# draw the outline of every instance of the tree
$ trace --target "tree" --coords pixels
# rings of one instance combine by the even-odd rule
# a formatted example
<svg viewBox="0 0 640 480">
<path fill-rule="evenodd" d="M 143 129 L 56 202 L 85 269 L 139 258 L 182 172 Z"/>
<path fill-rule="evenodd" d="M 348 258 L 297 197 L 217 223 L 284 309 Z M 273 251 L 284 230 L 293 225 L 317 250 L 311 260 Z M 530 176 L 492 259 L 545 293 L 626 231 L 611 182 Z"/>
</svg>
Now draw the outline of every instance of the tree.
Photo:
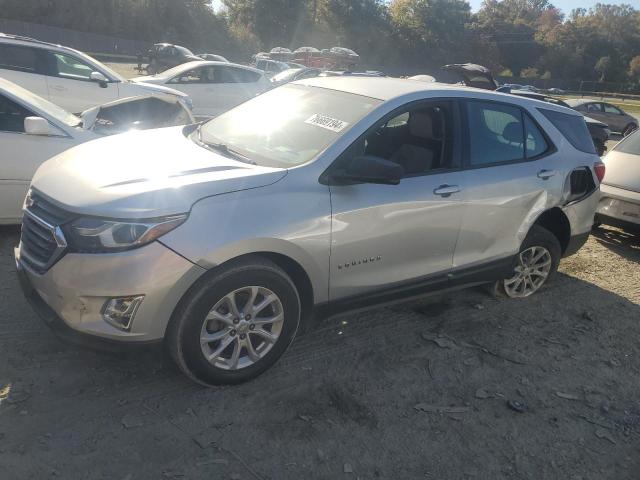
<svg viewBox="0 0 640 480">
<path fill-rule="evenodd" d="M 629 63 L 629 69 L 628 73 L 631 78 L 636 81 L 640 81 L 640 56 L 634 56 Z"/>
<path fill-rule="evenodd" d="M 612 63 L 610 56 L 604 56 L 599 59 L 596 64 L 594 70 L 600 74 L 599 82 L 604 82 L 607 76 L 611 69 Z"/>
</svg>

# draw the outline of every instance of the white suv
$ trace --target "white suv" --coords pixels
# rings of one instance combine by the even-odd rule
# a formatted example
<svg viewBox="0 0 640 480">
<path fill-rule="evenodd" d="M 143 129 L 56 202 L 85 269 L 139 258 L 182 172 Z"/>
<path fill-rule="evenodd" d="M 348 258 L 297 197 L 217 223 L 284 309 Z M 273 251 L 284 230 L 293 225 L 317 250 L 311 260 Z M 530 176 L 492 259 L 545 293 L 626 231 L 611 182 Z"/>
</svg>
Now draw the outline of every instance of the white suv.
<svg viewBox="0 0 640 480">
<path fill-rule="evenodd" d="M 73 113 L 79 113 L 89 108 L 122 98 L 154 93 L 173 94 L 190 102 L 187 95 L 176 90 L 156 85 L 131 82 L 95 59 L 81 52 L 65 47 L 28 38 L 0 33 L 0 76 L 25 88 Z"/>
</svg>

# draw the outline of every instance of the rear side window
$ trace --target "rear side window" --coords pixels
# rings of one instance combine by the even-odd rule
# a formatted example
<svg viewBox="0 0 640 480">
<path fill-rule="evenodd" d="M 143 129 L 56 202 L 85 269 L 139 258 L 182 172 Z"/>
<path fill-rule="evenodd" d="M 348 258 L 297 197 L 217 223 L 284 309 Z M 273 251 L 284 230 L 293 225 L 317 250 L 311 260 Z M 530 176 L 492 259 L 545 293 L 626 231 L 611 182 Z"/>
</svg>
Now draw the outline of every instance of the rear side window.
<svg viewBox="0 0 640 480">
<path fill-rule="evenodd" d="M 217 83 L 252 83 L 257 82 L 261 75 L 261 74 L 248 70 L 239 68 L 227 67 L 219 67 L 219 78 Z"/>
<path fill-rule="evenodd" d="M 526 113 L 524 116 L 524 121 L 526 137 L 526 158 L 532 158 L 541 155 L 548 150 L 549 146 L 544 136 L 538 127 L 530 117 Z"/>
<path fill-rule="evenodd" d="M 571 144 L 575 148 L 586 153 L 595 154 L 596 152 L 593 141 L 590 135 L 583 117 L 554 111 L 545 109 L 538 109 L 562 134 Z"/>
<path fill-rule="evenodd" d="M 0 44 L 0 68 L 28 73 L 43 73 L 43 66 L 44 64 L 40 50 L 33 48 L 14 45 Z"/>
<path fill-rule="evenodd" d="M 628 136 L 622 141 L 617 144 L 613 149 L 613 150 L 636 155 L 640 155 L 640 131 L 638 131 Z"/>
<path fill-rule="evenodd" d="M 477 166 L 515 161 L 525 158 L 524 147 L 524 129 L 521 112 L 519 108 L 508 105 L 472 101 L 468 103 L 467 111 L 469 126 L 469 138 L 470 162 L 472 166 Z"/>
</svg>

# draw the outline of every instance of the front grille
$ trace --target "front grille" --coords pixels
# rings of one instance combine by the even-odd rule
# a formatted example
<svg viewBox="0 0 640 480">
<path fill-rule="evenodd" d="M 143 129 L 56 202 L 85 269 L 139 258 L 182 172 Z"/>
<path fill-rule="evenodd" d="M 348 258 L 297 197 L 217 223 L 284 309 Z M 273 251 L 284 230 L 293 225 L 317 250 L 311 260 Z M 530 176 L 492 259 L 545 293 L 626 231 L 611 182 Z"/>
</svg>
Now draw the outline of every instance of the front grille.
<svg viewBox="0 0 640 480">
<path fill-rule="evenodd" d="M 72 215 L 36 193 L 31 191 L 27 200 L 22 226 L 20 255 L 22 260 L 35 271 L 42 273 L 49 269 L 62 255 L 66 247 L 66 242 L 61 230 L 57 227 L 72 219 Z"/>
</svg>

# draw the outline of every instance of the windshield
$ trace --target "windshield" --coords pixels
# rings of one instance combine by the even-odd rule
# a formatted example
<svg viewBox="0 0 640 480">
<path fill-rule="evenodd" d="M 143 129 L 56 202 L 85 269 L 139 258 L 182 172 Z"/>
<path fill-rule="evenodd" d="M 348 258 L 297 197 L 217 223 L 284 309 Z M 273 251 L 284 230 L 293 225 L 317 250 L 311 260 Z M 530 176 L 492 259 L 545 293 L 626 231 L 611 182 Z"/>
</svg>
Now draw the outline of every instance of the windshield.
<svg viewBox="0 0 640 480">
<path fill-rule="evenodd" d="M 279 82 L 292 79 L 299 72 L 303 70 L 300 68 L 296 68 L 294 69 L 289 69 L 279 73 L 272 78 L 272 81 L 277 82 Z"/>
<path fill-rule="evenodd" d="M 288 84 L 265 93 L 225 113 L 203 125 L 201 129 L 201 140 L 209 144 L 223 144 L 247 157 L 258 165 L 277 167 L 290 167 L 303 164 L 315 158 L 318 154 L 342 135 L 355 123 L 380 104 L 380 100 L 339 91 L 293 84 Z"/>
<path fill-rule="evenodd" d="M 30 110 L 35 109 L 39 110 L 58 121 L 68 126 L 78 126 L 81 122 L 80 118 L 43 98 L 11 82 L 0 79 L 0 91 L 5 91 L 11 96 L 18 98 L 25 107 Z"/>
<path fill-rule="evenodd" d="M 184 47 L 180 46 L 175 46 L 175 49 L 185 56 L 194 56 L 194 54 L 188 49 Z"/>
</svg>

